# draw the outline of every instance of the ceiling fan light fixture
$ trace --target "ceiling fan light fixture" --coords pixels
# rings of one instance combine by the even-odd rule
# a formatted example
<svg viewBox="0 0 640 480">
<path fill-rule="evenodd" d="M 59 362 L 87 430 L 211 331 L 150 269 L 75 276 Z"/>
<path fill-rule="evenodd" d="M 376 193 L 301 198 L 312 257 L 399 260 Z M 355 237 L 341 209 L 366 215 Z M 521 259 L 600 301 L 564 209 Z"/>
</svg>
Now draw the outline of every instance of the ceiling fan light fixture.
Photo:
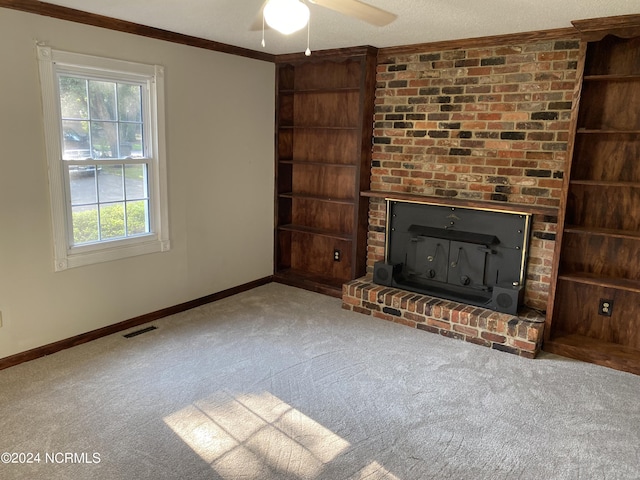
<svg viewBox="0 0 640 480">
<path fill-rule="evenodd" d="M 269 0 L 265 6 L 263 12 L 265 22 L 272 28 L 283 34 L 288 35 L 301 29 L 308 23 L 310 14 L 308 6 L 298 0 Z"/>
</svg>

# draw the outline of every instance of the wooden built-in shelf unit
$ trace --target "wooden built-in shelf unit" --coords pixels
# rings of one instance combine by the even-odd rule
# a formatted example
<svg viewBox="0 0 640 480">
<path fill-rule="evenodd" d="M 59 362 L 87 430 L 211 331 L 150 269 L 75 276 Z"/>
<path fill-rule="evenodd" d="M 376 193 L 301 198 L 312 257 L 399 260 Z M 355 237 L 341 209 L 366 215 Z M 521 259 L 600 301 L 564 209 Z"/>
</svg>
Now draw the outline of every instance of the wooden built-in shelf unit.
<svg viewBox="0 0 640 480">
<path fill-rule="evenodd" d="M 545 331 L 544 350 L 634 373 L 640 374 L 640 16 L 627 16 L 623 29 L 618 25 L 608 31 L 601 27 L 595 34 L 589 21 L 573 23 L 586 35 L 580 98 L 575 127 L 572 157 L 566 175 L 564 206 L 561 210 L 554 275 Z"/>
<path fill-rule="evenodd" d="M 376 50 L 369 46 L 314 53 L 309 57 L 294 55 L 278 56 L 276 63 L 276 171 L 275 280 L 281 282 L 340 297 L 342 284 L 364 274 L 366 267 L 366 246 L 368 201 L 359 194 L 369 187 L 371 159 L 376 57 Z"/>
</svg>

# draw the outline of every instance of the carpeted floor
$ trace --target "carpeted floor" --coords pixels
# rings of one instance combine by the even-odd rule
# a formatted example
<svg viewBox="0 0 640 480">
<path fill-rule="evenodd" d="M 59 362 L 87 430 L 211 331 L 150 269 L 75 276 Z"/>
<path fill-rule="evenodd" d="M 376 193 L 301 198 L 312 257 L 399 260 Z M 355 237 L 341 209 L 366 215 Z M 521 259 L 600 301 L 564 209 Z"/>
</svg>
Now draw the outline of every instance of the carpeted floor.
<svg viewBox="0 0 640 480">
<path fill-rule="evenodd" d="M 129 339 L 117 334 L 0 372 L 0 479 L 330 479 L 470 479 L 640 479 L 640 377 L 547 354 L 534 361 L 342 310 L 337 299 L 277 284 L 269 285 L 152 323 L 157 329 Z"/>
</svg>

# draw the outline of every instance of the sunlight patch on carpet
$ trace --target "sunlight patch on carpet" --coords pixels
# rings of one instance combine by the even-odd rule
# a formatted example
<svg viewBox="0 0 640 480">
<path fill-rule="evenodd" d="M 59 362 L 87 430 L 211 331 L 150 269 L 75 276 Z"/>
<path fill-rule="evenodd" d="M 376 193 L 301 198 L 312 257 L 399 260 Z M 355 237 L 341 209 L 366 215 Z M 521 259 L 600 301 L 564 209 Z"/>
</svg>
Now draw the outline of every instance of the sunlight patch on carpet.
<svg viewBox="0 0 640 480">
<path fill-rule="evenodd" d="M 380 479 L 389 480 L 401 480 L 400 478 L 392 474 L 375 460 L 358 472 L 358 474 L 354 478 L 361 480 L 376 480 Z"/>
<path fill-rule="evenodd" d="M 226 392 L 220 392 L 192 404 L 187 407 L 164 418 L 165 423 L 196 453 L 225 479 L 254 478 L 258 475 L 284 473 L 296 475 L 302 478 L 312 478 L 320 473 L 324 465 L 330 462 L 351 446 L 348 442 L 319 423 L 270 393 L 233 395 Z"/>
</svg>

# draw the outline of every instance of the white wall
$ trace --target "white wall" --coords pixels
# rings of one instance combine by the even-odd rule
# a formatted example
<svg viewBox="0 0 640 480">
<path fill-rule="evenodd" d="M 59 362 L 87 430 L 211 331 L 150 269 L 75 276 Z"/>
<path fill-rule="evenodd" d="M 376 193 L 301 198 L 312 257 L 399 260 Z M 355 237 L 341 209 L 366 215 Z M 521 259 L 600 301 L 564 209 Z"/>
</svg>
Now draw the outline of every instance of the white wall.
<svg viewBox="0 0 640 480">
<path fill-rule="evenodd" d="M 0 8 L 0 242 L 0 310 L 4 319 L 0 332 L 0 359 L 24 351 L 271 275 L 273 271 L 273 194 L 274 64 L 180 45 Z M 57 49 L 165 66 L 166 126 L 171 251 L 78 268 L 54 273 L 50 209 L 39 80 L 35 47 L 36 39 Z"/>
</svg>

